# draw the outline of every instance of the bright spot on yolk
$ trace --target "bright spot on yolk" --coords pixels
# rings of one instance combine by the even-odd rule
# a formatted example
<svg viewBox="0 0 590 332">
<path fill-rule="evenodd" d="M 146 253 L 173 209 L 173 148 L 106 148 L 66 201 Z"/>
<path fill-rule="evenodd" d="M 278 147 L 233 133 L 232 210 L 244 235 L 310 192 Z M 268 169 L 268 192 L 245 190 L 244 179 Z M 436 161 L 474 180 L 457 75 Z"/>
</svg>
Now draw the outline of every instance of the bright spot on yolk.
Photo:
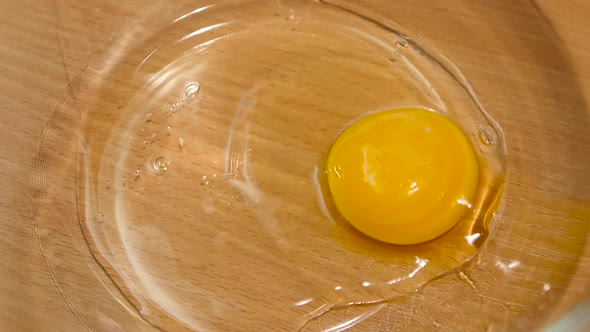
<svg viewBox="0 0 590 332">
<path fill-rule="evenodd" d="M 424 109 L 407 108 L 387 111 L 371 115 L 356 122 L 344 131 L 331 147 L 327 162 L 329 188 L 336 206 L 346 220 L 360 231 L 373 238 L 393 244 L 416 244 L 436 238 L 452 228 L 470 208 L 478 185 L 479 171 L 478 163 L 472 146 L 465 134 L 456 124 L 446 117 Z"/>
</svg>

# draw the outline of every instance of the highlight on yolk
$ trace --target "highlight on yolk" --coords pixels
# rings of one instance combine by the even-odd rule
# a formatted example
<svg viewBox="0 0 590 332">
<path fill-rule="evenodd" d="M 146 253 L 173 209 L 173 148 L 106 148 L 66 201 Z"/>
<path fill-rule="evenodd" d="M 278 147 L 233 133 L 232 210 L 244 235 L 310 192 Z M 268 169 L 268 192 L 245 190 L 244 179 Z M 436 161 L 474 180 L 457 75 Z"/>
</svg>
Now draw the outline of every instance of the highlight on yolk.
<svg viewBox="0 0 590 332">
<path fill-rule="evenodd" d="M 371 237 L 384 242 L 403 245 L 425 242 L 438 237 L 453 227 L 468 210 L 477 190 L 479 175 L 478 163 L 471 143 L 459 126 L 445 116 L 428 110 L 416 108 L 405 108 L 386 111 L 365 117 L 354 123 L 339 136 L 330 149 L 327 161 L 329 187 L 334 203 L 344 218 L 360 231 Z"/>
</svg>

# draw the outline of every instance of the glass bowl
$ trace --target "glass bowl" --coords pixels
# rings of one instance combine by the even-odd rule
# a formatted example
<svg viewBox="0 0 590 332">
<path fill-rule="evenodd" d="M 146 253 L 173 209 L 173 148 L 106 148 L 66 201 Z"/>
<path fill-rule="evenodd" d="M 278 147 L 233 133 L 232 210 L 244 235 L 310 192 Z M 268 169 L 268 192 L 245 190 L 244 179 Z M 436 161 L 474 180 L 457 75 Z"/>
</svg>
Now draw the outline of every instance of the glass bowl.
<svg viewBox="0 0 590 332">
<path fill-rule="evenodd" d="M 530 330 L 551 324 L 547 319 L 564 293 L 586 246 L 589 211 L 590 127 L 583 94 L 571 74 L 574 70 L 543 13 L 529 1 L 514 1 L 509 4 L 450 1 L 235 1 L 181 1 L 171 4 L 161 1 L 137 9 L 121 26 L 120 33 L 103 46 L 73 80 L 56 107 L 40 144 L 33 199 L 37 244 L 50 275 L 64 302 L 86 328 L 94 329 L 153 330 L 303 330 L 308 331 L 389 330 Z M 479 193 L 463 219 L 451 231 L 432 241 L 413 247 L 382 244 L 354 230 L 336 211 L 325 183 L 325 158 L 334 140 L 350 123 L 369 114 L 398 107 L 421 107 L 439 112 L 454 120 L 472 141 L 480 166 Z"/>
</svg>

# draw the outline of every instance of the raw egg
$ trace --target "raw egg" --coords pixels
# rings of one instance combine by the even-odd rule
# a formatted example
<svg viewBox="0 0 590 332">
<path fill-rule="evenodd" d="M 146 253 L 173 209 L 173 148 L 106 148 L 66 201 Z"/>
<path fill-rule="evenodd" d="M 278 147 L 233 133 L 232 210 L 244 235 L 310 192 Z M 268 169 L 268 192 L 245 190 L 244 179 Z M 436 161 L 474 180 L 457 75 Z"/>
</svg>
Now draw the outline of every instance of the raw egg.
<svg viewBox="0 0 590 332">
<path fill-rule="evenodd" d="M 403 245 L 422 243 L 438 237 L 449 230 L 462 218 L 469 208 L 477 190 L 479 175 L 478 161 L 470 141 L 458 125 L 450 119 L 433 111 L 417 108 L 404 108 L 381 112 L 362 118 L 344 130 L 331 147 L 327 159 L 328 182 L 331 195 L 336 207 L 344 218 L 358 230 L 375 239 L 389 243 Z"/>
</svg>

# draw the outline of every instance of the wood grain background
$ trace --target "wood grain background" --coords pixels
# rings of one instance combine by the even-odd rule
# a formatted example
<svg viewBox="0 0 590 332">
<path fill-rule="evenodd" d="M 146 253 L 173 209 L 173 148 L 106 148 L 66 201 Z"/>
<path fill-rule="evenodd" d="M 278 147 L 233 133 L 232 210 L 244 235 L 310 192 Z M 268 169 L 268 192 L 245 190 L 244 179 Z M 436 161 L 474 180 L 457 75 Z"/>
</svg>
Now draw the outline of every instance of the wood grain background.
<svg viewBox="0 0 590 332">
<path fill-rule="evenodd" d="M 31 176 L 42 129 L 48 121 L 57 100 L 68 84 L 84 67 L 92 56 L 109 40 L 144 1 L 131 0 L 125 1 L 104 0 L 100 1 L 28 0 L 17 1 L 0 0 L 0 188 L 0 287 L 0 329 L 4 331 L 79 331 L 83 328 L 60 299 L 46 274 L 34 240 L 31 218 Z M 586 105 L 590 104 L 590 23 L 590 2 L 583 0 L 560 1 L 556 0 L 540 0 L 535 2 L 557 34 L 573 68 L 572 79 L 579 83 Z M 552 314 L 552 320 L 569 311 L 582 300 L 590 297 L 590 246 L 586 245 L 586 249 L 575 276 L 557 308 Z M 543 68 L 531 62 L 530 72 L 542 72 Z M 516 36 L 527 32 L 511 31 Z M 590 165 L 578 165 L 589 170 Z M 580 139 L 576 137 L 565 137 L 569 140 Z M 537 83 L 551 85 L 550 81 Z M 590 154 L 586 149 L 578 152 Z"/>
</svg>

